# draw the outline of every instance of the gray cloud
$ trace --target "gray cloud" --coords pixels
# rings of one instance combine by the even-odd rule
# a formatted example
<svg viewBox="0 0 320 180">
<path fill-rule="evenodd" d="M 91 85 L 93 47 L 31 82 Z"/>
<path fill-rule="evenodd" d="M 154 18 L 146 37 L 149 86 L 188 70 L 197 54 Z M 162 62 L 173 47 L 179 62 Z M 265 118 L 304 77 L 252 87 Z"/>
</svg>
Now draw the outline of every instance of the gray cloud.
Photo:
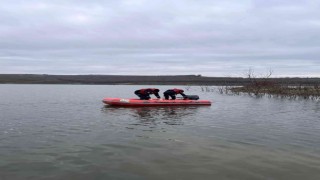
<svg viewBox="0 0 320 180">
<path fill-rule="evenodd" d="M 242 76 L 245 71 L 252 67 L 258 73 L 265 73 L 271 68 L 276 76 L 320 76 L 320 16 L 318 12 L 320 5 L 318 1 L 308 1 L 288 0 L 284 1 L 268 0 L 233 0 L 226 2 L 212 0 L 190 1 L 192 0 L 162 1 L 158 0 L 150 1 L 143 0 L 85 1 L 72 0 L 66 1 L 32 1 L 14 0 L 0 3 L 0 73 L 36 73 L 59 74 L 139 74 L 143 75 L 188 74 L 201 74 L 209 76 Z"/>
</svg>

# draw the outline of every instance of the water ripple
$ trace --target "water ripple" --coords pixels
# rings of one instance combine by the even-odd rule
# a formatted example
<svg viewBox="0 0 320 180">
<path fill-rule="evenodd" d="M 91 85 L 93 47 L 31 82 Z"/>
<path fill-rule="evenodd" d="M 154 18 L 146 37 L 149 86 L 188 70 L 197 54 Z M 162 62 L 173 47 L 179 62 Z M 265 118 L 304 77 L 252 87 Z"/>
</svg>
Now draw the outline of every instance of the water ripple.
<svg viewBox="0 0 320 180">
<path fill-rule="evenodd" d="M 150 107 L 128 108 L 104 106 L 101 102 L 101 98 L 107 95 L 126 97 L 141 86 L 101 86 L 39 85 L 0 85 L 1 102 L 0 107 L 0 176 L 9 179 L 93 179 L 154 179 L 213 179 L 277 179 L 320 179 L 320 139 L 319 135 L 320 125 L 320 108 L 319 103 L 310 101 L 292 101 L 268 98 L 261 98 L 257 99 L 246 96 L 232 96 L 222 95 L 212 92 L 202 92 L 200 88 L 192 87 L 187 94 L 197 94 L 203 99 L 208 99 L 214 101 L 211 107 Z M 161 85 L 162 89 L 169 88 Z"/>
</svg>

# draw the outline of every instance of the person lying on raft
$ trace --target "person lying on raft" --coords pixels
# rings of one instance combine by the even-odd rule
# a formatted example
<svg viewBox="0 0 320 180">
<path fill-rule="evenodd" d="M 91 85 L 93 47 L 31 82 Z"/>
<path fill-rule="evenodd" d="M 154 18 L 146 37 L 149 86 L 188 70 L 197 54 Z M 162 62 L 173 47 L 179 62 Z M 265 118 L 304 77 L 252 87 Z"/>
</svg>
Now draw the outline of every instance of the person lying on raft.
<svg viewBox="0 0 320 180">
<path fill-rule="evenodd" d="M 166 100 L 170 99 L 169 98 L 169 95 L 173 101 L 174 100 L 176 99 L 176 95 L 178 94 L 182 95 L 185 100 L 187 97 L 183 92 L 185 92 L 181 89 L 179 89 L 173 88 L 175 89 L 170 89 L 166 91 L 163 93 Z"/>
<path fill-rule="evenodd" d="M 134 93 L 142 100 L 149 100 L 151 98 L 150 95 L 153 94 L 159 99 L 160 99 L 159 93 L 159 89 L 153 88 L 148 88 L 144 89 L 140 89 L 135 91 Z"/>
</svg>

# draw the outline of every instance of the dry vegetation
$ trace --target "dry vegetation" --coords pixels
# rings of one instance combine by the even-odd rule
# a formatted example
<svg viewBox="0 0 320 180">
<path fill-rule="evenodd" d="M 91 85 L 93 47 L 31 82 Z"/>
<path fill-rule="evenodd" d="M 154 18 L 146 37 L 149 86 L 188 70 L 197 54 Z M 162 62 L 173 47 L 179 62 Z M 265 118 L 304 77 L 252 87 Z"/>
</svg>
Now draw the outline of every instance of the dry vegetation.
<svg viewBox="0 0 320 180">
<path fill-rule="evenodd" d="M 295 86 L 289 87 L 291 86 L 284 86 L 273 84 L 265 84 L 261 83 L 263 84 L 256 84 L 248 85 L 241 87 L 235 87 L 230 89 L 234 94 L 246 93 L 250 95 L 253 95 L 257 97 L 266 95 L 272 97 L 288 98 L 293 99 L 299 98 L 310 99 L 320 99 L 320 88 L 318 85 L 312 86 Z"/>
<path fill-rule="evenodd" d="M 297 85 L 285 85 L 290 83 L 284 83 L 280 84 L 279 82 L 273 81 L 269 78 L 272 74 L 271 69 L 266 76 L 262 78 L 258 78 L 254 75 L 253 70 L 250 69 L 247 75 L 250 83 L 240 87 L 225 87 L 220 90 L 220 93 L 229 93 L 230 91 L 235 94 L 246 93 L 253 96 L 258 97 L 265 96 L 283 98 L 295 99 L 299 98 L 308 99 L 320 99 L 320 87 L 318 82 L 312 85 L 305 85 L 301 84 Z"/>
</svg>

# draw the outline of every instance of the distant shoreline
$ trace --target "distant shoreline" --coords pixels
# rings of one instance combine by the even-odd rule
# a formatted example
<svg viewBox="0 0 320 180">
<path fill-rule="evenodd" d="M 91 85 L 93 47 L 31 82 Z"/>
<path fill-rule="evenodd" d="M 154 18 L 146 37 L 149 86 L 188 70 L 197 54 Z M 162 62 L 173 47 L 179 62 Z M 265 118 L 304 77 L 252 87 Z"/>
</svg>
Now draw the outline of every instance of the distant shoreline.
<svg viewBox="0 0 320 180">
<path fill-rule="evenodd" d="M 249 84 L 253 79 L 238 77 L 209 77 L 197 75 L 187 75 L 165 76 L 148 76 L 126 75 L 57 75 L 35 74 L 0 74 L 0 84 L 65 84 L 108 85 L 201 85 L 232 86 L 240 86 Z M 320 83 L 320 78 L 300 78 L 254 78 L 257 80 L 271 81 L 281 85 L 306 85 L 304 86 L 319 85 Z"/>
</svg>

